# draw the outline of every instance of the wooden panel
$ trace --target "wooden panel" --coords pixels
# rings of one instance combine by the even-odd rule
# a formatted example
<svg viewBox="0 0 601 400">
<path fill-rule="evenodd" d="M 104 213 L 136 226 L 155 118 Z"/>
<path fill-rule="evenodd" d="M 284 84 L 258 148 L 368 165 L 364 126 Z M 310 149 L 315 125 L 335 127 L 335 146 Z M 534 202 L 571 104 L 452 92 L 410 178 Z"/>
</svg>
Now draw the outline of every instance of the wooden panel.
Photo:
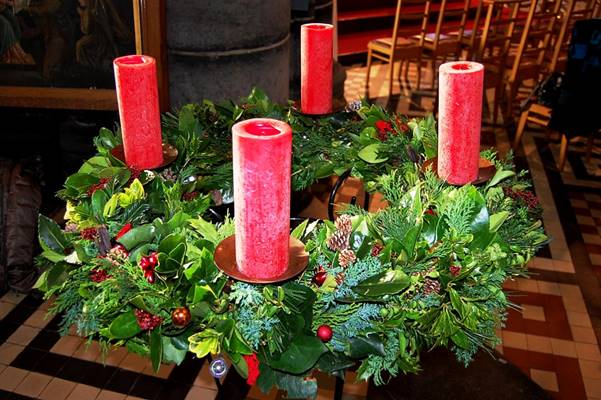
<svg viewBox="0 0 601 400">
<path fill-rule="evenodd" d="M 4 86 L 0 88 L 0 106 L 64 109 L 101 110 L 117 110 L 117 103 L 115 91 L 106 89 L 59 89 L 40 87 L 26 87 Z"/>
</svg>

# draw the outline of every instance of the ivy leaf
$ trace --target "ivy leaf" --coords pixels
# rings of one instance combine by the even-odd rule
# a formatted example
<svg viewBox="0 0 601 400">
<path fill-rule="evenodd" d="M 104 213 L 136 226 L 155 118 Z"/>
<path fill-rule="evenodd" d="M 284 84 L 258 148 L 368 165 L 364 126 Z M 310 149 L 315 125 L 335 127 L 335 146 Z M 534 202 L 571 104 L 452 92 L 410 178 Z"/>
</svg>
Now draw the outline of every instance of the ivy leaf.
<svg viewBox="0 0 601 400">
<path fill-rule="evenodd" d="M 301 374 L 307 371 L 313 367 L 323 353 L 327 351 L 326 346 L 316 336 L 296 336 L 293 340 L 288 348 L 283 352 L 279 358 L 270 362 L 271 367 L 288 373 L 297 374 Z"/>
<path fill-rule="evenodd" d="M 43 248 L 64 254 L 66 249 L 70 247 L 71 244 L 60 228 L 55 222 L 44 215 L 40 214 L 38 218 L 38 223 L 39 241 Z"/>
<path fill-rule="evenodd" d="M 359 158 L 368 163 L 372 164 L 376 164 L 384 162 L 388 160 L 387 156 L 379 159 L 378 154 L 381 144 L 379 143 L 373 143 L 361 149 L 357 154 Z"/>
<path fill-rule="evenodd" d="M 362 281 L 352 290 L 359 295 L 372 298 L 399 293 L 410 285 L 411 281 L 410 277 L 400 270 L 388 270 Z"/>
<path fill-rule="evenodd" d="M 151 331 L 150 336 L 150 357 L 152 362 L 153 370 L 158 373 L 161 365 L 163 354 L 163 343 L 162 341 L 160 327 L 157 327 Z"/>
<path fill-rule="evenodd" d="M 117 339 L 126 339 L 132 337 L 142 331 L 138 324 L 136 317 L 132 309 L 127 312 L 120 315 L 114 320 L 112 322 L 109 327 L 109 333 L 112 338 Z"/>
</svg>

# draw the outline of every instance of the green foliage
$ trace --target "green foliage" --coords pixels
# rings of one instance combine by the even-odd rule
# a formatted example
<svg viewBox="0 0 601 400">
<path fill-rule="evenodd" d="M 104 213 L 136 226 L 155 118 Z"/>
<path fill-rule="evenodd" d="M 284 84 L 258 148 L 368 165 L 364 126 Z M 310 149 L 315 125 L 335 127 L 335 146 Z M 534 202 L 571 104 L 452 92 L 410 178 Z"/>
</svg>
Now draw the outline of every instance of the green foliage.
<svg viewBox="0 0 601 400">
<path fill-rule="evenodd" d="M 178 158 L 168 167 L 151 171 L 132 171 L 109 153 L 120 140 L 120 133 L 102 129 L 95 142 L 99 153 L 85 162 L 77 173 L 68 178 L 59 196 L 67 201 L 66 225 L 63 229 L 46 217 L 39 216 L 39 240 L 43 251 L 37 259 L 43 271 L 36 285 L 47 297 L 56 296 L 52 312 L 63 314 L 62 334 L 75 325 L 80 335 L 99 340 L 103 347 L 126 346 L 128 350 L 151 358 L 155 370 L 163 363 L 181 363 L 189 350 L 199 357 L 222 352 L 244 376 L 250 372 L 243 355 L 255 353 L 260 361 L 259 387 L 267 392 L 273 385 L 288 391 L 288 397 L 316 397 L 317 385 L 312 376 L 314 368 L 343 377 L 344 370 L 359 362 L 358 377 L 383 384 L 388 376 L 419 371 L 419 352 L 437 346 L 451 347 L 460 362 L 468 363 L 479 348 L 488 349 L 496 344 L 495 331 L 505 320 L 508 301 L 501 287 L 506 279 L 526 274 L 525 265 L 547 240 L 540 221 L 542 210 L 528 191 L 530 184 L 523 173 L 515 173 L 511 159 L 498 159 L 494 152 L 482 152 L 497 168 L 494 178 L 483 186 L 452 187 L 421 167 L 423 160 L 434 156 L 437 150 L 436 123 L 432 117 L 411 121 L 364 102 L 358 110 L 316 119 L 305 117 L 290 106 L 276 105 L 257 89 L 239 102 L 191 104 L 163 117 L 164 139 L 178 148 Z M 338 228 L 331 221 L 303 222 L 291 234 L 305 242 L 310 264 L 297 278 L 283 284 L 257 285 L 234 282 L 219 271 L 213 259 L 218 243 L 235 232 L 234 220 L 228 217 L 220 224 L 212 224 L 205 213 L 214 198 L 232 195 L 231 128 L 236 121 L 257 117 L 278 118 L 289 123 L 293 129 L 292 184 L 294 190 L 304 189 L 319 179 L 346 172 L 362 180 L 367 190 L 381 192 L 389 207 L 370 213 L 351 205 L 344 213 L 351 216 L 352 229 L 345 255 L 328 247 L 328 240 Z M 185 327 L 174 325 L 171 314 L 178 307 L 188 307 L 192 317 Z M 150 281 L 139 263 L 155 252 L 158 261 Z M 108 232 L 103 242 L 120 243 L 127 251 L 101 247 L 97 231 Z M 332 339 L 324 344 L 315 333 L 322 324 L 333 330 Z M 139 309 L 152 315 L 153 329 L 138 324 Z M 325 280 L 314 278 L 325 273 Z"/>
</svg>

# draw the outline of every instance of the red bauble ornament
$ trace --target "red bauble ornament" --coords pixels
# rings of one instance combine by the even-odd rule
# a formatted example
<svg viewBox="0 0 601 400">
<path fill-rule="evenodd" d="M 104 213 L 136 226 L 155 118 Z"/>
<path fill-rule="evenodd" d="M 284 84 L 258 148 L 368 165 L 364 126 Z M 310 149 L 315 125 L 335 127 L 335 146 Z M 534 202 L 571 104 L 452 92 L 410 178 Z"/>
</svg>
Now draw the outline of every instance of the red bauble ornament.
<svg viewBox="0 0 601 400">
<path fill-rule="evenodd" d="M 312 280 L 316 285 L 321 287 L 325 281 L 327 277 L 327 273 L 324 271 L 320 271 L 315 274 Z"/>
<path fill-rule="evenodd" d="M 333 334 L 333 331 L 331 327 L 327 325 L 321 325 L 317 330 L 317 335 L 320 340 L 325 343 L 325 342 L 329 342 L 332 338 Z"/>
<path fill-rule="evenodd" d="M 186 307 L 177 307 L 172 311 L 171 315 L 172 321 L 175 326 L 182 327 L 188 325 L 191 319 L 191 314 L 188 308 Z"/>
</svg>

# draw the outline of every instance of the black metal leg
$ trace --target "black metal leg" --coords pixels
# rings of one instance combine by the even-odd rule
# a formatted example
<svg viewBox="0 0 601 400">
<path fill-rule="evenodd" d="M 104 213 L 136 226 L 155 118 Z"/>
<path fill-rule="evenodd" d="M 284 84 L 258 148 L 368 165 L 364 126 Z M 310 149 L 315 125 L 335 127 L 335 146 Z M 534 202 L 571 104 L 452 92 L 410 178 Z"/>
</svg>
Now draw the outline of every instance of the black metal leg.
<svg viewBox="0 0 601 400">
<path fill-rule="evenodd" d="M 343 395 L 344 381 L 341 377 L 336 377 L 335 384 L 334 396 L 334 400 L 341 400 Z"/>
<path fill-rule="evenodd" d="M 351 174 L 351 170 L 347 170 L 341 175 L 339 177 L 330 193 L 328 204 L 328 217 L 332 222 L 335 218 L 334 213 L 335 198 L 340 188 L 344 182 Z"/>
</svg>

